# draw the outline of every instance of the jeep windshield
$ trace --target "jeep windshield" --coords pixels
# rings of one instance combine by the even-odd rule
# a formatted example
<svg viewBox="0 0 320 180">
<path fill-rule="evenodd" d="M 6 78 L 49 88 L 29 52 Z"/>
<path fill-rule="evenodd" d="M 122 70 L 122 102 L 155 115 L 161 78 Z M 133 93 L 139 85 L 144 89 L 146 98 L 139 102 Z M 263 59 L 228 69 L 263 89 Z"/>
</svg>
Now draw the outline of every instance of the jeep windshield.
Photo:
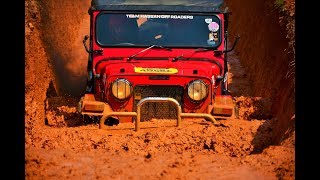
<svg viewBox="0 0 320 180">
<path fill-rule="evenodd" d="M 96 40 L 99 45 L 103 47 L 118 46 L 137 46 L 146 47 L 152 45 L 156 45 L 166 47 L 190 47 L 217 48 L 220 44 L 222 39 L 221 34 L 221 23 L 219 17 L 215 15 L 176 14 L 151 14 L 121 13 L 123 14 L 115 13 L 111 14 L 106 12 L 102 12 L 97 16 L 95 25 L 96 29 Z"/>
</svg>

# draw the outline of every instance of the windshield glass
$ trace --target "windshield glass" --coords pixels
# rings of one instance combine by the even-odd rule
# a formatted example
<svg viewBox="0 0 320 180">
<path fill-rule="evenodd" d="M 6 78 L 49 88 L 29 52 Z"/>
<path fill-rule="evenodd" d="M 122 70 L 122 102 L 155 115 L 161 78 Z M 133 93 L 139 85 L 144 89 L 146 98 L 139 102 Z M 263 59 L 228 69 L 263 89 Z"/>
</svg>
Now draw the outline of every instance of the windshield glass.
<svg viewBox="0 0 320 180">
<path fill-rule="evenodd" d="M 103 46 L 130 46 L 134 45 L 139 46 L 145 46 L 156 45 L 168 47 L 199 47 L 214 48 L 220 45 L 221 41 L 221 24 L 218 16 L 210 15 L 164 14 L 113 14 L 101 13 L 97 16 L 96 23 L 96 35 L 97 43 Z"/>
</svg>

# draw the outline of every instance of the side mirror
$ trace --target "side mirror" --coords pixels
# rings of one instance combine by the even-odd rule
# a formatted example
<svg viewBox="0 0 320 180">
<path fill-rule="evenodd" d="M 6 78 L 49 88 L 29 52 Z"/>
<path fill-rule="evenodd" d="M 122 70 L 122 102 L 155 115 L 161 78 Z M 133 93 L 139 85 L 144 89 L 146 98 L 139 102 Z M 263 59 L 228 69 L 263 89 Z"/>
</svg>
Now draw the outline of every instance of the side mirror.
<svg viewBox="0 0 320 180">
<path fill-rule="evenodd" d="M 87 35 L 85 35 L 83 41 L 82 41 L 84 45 L 85 49 L 88 53 L 90 53 L 89 49 L 86 44 L 86 42 L 89 38 L 89 36 Z"/>
<path fill-rule="evenodd" d="M 224 51 L 218 50 L 214 50 L 215 55 L 220 55 L 224 53 L 226 53 L 232 51 L 235 47 L 237 43 L 240 38 L 240 36 L 238 35 L 231 49 L 225 50 Z"/>
<path fill-rule="evenodd" d="M 224 53 L 232 51 L 235 47 L 239 39 L 240 39 L 240 35 L 239 34 L 236 38 L 236 39 L 231 49 L 227 50 L 224 51 Z"/>
<path fill-rule="evenodd" d="M 87 35 L 85 35 L 83 41 L 82 41 L 84 45 L 85 49 L 88 53 L 93 53 L 101 55 L 103 54 L 103 50 L 101 49 L 90 51 L 86 44 L 86 42 L 89 38 L 89 36 Z"/>
</svg>

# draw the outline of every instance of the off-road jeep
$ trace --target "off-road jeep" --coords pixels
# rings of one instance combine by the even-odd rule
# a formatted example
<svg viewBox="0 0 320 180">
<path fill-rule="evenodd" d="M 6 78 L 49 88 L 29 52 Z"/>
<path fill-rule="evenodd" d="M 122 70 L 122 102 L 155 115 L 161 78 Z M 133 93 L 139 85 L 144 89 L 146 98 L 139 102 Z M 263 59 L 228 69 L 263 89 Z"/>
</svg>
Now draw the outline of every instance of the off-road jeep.
<svg viewBox="0 0 320 180">
<path fill-rule="evenodd" d="M 90 16 L 90 35 L 85 36 L 83 42 L 86 50 L 89 54 L 87 70 L 88 76 L 85 95 L 80 100 L 78 110 L 82 115 L 100 118 L 100 128 L 105 128 L 107 124 L 128 122 L 135 123 L 135 130 L 139 130 L 141 122 L 148 121 L 153 118 L 162 119 L 176 119 L 178 127 L 183 118 L 203 118 L 215 123 L 217 118 L 227 118 L 234 117 L 236 113 L 236 107 L 228 88 L 227 52 L 231 51 L 235 46 L 239 38 L 234 43 L 231 49 L 227 49 L 228 38 L 228 18 L 229 12 L 222 10 L 223 0 L 160 0 L 156 1 L 150 0 L 92 0 L 91 5 L 88 12 Z"/>
</svg>

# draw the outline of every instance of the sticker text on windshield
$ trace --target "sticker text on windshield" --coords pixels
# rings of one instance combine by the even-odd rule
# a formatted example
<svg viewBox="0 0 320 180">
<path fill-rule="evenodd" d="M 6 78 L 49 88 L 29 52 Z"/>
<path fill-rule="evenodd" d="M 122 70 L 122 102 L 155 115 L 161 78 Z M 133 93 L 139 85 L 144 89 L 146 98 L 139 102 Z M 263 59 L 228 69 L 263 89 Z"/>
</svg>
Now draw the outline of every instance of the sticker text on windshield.
<svg viewBox="0 0 320 180">
<path fill-rule="evenodd" d="M 148 18 L 164 19 L 193 19 L 193 16 L 189 15 L 160 15 L 138 14 L 126 14 L 127 18 L 146 18 L 150 19 Z"/>
</svg>

